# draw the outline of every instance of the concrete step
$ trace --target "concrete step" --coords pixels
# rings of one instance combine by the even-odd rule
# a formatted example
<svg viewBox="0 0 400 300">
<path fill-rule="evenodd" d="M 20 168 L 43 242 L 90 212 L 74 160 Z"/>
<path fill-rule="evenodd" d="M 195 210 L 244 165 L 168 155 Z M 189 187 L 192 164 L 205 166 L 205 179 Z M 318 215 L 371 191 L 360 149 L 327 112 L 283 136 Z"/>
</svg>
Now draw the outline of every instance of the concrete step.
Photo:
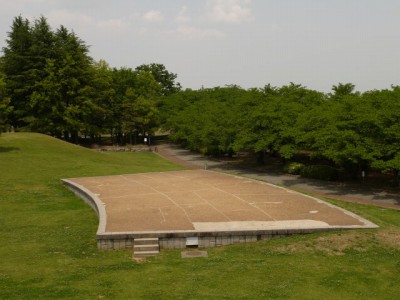
<svg viewBox="0 0 400 300">
<path fill-rule="evenodd" d="M 135 238 L 134 240 L 133 253 L 133 258 L 142 258 L 151 256 L 155 256 L 159 254 L 159 239 L 157 238 Z"/>
<path fill-rule="evenodd" d="M 144 257 L 157 256 L 159 253 L 159 251 L 141 251 L 137 252 L 134 252 L 134 258 L 140 258 Z"/>
<path fill-rule="evenodd" d="M 137 245 L 145 245 L 154 244 L 152 245 L 157 244 L 158 246 L 159 242 L 159 239 L 157 238 L 135 238 L 134 240 L 134 244 Z"/>
<path fill-rule="evenodd" d="M 142 244 L 143 245 L 137 245 L 135 244 L 133 249 L 134 251 L 134 253 L 142 251 L 159 251 L 159 245 L 157 244 L 150 244 L 146 245 Z"/>
</svg>

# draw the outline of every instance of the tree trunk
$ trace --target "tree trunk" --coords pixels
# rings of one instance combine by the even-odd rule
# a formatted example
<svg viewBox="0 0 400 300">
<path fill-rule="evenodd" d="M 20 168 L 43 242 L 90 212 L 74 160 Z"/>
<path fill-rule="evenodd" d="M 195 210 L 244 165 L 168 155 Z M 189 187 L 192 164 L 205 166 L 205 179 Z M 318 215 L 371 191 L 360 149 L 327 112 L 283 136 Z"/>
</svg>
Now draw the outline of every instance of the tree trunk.
<svg viewBox="0 0 400 300">
<path fill-rule="evenodd" d="M 77 131 L 73 131 L 72 133 L 71 131 L 71 142 L 75 143 L 73 144 L 78 144 L 79 140 L 78 136 L 78 132 Z"/>
<path fill-rule="evenodd" d="M 399 170 L 394 170 L 395 182 L 395 186 L 398 187 L 400 186 L 400 174 Z"/>
<path fill-rule="evenodd" d="M 64 131 L 63 134 L 65 142 L 66 141 L 70 141 L 69 132 L 68 131 Z"/>
<path fill-rule="evenodd" d="M 110 132 L 111 141 L 111 145 L 114 145 L 115 143 L 115 137 L 112 129 Z"/>
<path fill-rule="evenodd" d="M 265 165 L 265 151 L 263 150 L 258 152 L 257 153 L 257 163 L 260 165 Z"/>
</svg>

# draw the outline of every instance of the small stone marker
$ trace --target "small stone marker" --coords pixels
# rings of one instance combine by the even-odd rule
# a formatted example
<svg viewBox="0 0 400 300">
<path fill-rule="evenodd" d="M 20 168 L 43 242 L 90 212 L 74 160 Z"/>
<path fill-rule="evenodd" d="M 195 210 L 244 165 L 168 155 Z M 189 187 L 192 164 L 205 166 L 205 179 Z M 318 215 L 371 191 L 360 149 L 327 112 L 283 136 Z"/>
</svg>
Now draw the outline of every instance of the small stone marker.
<svg viewBox="0 0 400 300">
<path fill-rule="evenodd" d="M 206 251 L 185 251 L 181 252 L 181 258 L 187 258 L 204 257 L 208 257 L 208 252 Z"/>
</svg>

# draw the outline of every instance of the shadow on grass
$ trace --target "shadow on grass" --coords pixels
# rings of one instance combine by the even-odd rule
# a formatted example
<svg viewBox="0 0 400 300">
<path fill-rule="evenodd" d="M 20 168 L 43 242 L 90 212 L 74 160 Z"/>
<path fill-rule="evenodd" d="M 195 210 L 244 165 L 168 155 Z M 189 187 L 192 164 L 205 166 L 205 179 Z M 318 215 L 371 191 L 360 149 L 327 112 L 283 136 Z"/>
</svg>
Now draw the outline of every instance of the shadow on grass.
<svg viewBox="0 0 400 300">
<path fill-rule="evenodd" d="M 0 145 L 0 153 L 7 152 L 11 152 L 20 150 L 19 148 L 15 147 L 1 147 Z"/>
<path fill-rule="evenodd" d="M 294 189 L 305 190 L 310 190 L 313 192 L 324 195 L 336 196 L 338 198 L 344 197 L 348 199 L 351 198 L 371 201 L 377 204 L 387 205 L 400 205 L 400 197 L 399 188 L 386 186 L 376 187 L 366 183 L 337 182 L 316 180 L 293 175 L 289 175 L 282 172 L 275 166 L 266 166 L 261 170 L 254 166 L 246 165 L 247 162 L 229 163 L 203 156 L 199 154 L 180 148 L 179 146 L 169 144 L 167 149 L 172 155 L 201 168 L 205 168 L 212 170 L 230 172 L 239 175 L 269 182 L 275 184 Z"/>
<path fill-rule="evenodd" d="M 336 182 L 331 182 L 308 179 L 298 178 L 300 179 L 289 180 L 283 180 L 283 185 L 290 187 L 295 187 L 303 184 L 313 190 L 320 191 L 333 196 L 347 196 L 357 198 L 366 199 L 374 201 L 378 203 L 391 203 L 395 204 L 400 205 L 400 196 L 398 188 L 395 187 L 391 188 L 382 188 L 382 189 L 371 187 L 366 184 L 356 184 Z"/>
</svg>

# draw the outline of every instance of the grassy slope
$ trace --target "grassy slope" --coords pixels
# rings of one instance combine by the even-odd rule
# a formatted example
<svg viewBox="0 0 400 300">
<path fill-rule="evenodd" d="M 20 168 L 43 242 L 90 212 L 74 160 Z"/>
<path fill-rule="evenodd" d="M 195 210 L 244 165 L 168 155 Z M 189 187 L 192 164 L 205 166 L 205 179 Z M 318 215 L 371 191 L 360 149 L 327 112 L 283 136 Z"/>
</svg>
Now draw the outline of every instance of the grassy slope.
<svg viewBox="0 0 400 300">
<path fill-rule="evenodd" d="M 208 249 L 209 258 L 181 259 L 179 250 L 163 251 L 159 257 L 140 263 L 131 261 L 131 251 L 100 251 L 96 248 L 95 235 L 98 220 L 92 210 L 59 183 L 59 178 L 180 169 L 150 153 L 97 153 L 41 135 L 21 134 L 0 135 L 0 299 L 50 298 L 85 299 L 103 298 L 120 299 L 147 298 L 202 299 L 206 298 L 245 299 L 265 298 L 306 299 L 396 299 L 400 291 L 400 212 L 387 209 L 338 202 L 338 204 L 367 218 L 381 226 L 375 230 L 360 230 L 284 238 L 265 242 Z"/>
</svg>

